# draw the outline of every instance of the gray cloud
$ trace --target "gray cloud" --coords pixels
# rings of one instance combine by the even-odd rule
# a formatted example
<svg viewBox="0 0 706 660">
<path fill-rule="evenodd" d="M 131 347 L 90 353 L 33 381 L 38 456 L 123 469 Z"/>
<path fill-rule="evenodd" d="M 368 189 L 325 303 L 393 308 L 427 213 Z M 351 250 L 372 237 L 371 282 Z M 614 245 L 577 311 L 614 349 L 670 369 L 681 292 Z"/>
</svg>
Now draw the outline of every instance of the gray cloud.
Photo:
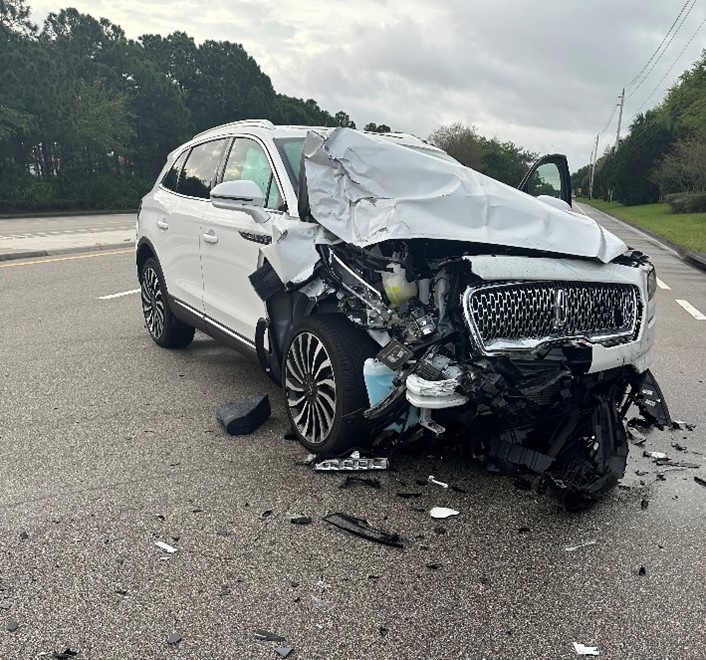
<svg viewBox="0 0 706 660">
<path fill-rule="evenodd" d="M 201 41 L 207 39 L 228 40 L 241 43 L 271 77 L 277 91 L 316 100 L 329 111 L 346 110 L 359 125 L 373 121 L 425 136 L 444 122 L 460 121 L 476 125 L 481 133 L 513 141 L 536 152 L 566 151 L 574 168 L 586 164 L 595 134 L 602 128 L 621 89 L 644 65 L 674 20 L 681 4 L 655 0 L 538 2 L 534 0 L 509 0 L 494 3 L 463 0 L 408 0 L 404 5 L 378 0 L 345 3 L 340 0 L 215 0 L 206 5 L 195 0 L 185 0 L 176 12 L 167 0 L 151 0 L 149 7 L 139 0 L 75 0 L 72 4 L 84 12 L 109 18 L 134 38 L 146 32 L 167 33 L 181 29 Z M 706 14 L 698 4 L 647 82 L 626 102 L 625 117 L 629 118 L 652 90 Z M 647 106 L 653 106 L 686 67 L 700 56 L 701 42 L 697 37 Z M 29 0 L 37 20 L 58 9 L 47 0 Z M 615 122 L 602 141 L 602 148 L 614 138 Z"/>
</svg>

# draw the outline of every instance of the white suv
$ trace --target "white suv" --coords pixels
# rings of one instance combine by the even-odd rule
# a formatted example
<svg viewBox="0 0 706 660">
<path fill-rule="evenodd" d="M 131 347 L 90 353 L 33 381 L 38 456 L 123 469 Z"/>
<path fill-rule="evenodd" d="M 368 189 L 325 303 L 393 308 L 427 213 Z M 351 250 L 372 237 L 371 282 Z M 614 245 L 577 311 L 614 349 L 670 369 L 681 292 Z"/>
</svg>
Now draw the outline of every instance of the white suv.
<svg viewBox="0 0 706 660">
<path fill-rule="evenodd" d="M 381 135 L 346 129 L 275 126 L 267 121 L 244 121 L 224 125 L 199 134 L 171 154 L 152 191 L 143 199 L 137 222 L 137 264 L 145 323 L 154 341 L 169 349 L 189 345 L 197 328 L 235 348 L 254 351 L 267 374 L 283 387 L 285 405 L 295 434 L 309 450 L 323 456 L 339 456 L 375 445 L 388 448 L 423 429 L 430 437 L 454 433 L 471 443 L 475 451 L 502 467 L 539 472 L 565 501 L 594 499 L 615 485 L 625 469 L 627 442 L 624 419 L 630 405 L 636 403 L 648 424 L 670 424 L 668 409 L 647 366 L 654 338 L 656 274 L 649 260 L 586 217 L 572 212 L 568 167 L 564 156 L 552 155 L 538 160 L 516 190 L 464 167 L 442 151 L 413 136 L 397 133 Z"/>
</svg>

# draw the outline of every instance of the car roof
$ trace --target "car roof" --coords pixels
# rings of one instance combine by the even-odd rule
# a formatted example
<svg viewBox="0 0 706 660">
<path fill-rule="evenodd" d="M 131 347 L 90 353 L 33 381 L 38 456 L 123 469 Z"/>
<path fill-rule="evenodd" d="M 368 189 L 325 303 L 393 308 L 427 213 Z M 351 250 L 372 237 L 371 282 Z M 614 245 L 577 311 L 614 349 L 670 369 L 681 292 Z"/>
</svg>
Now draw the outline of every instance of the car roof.
<svg viewBox="0 0 706 660">
<path fill-rule="evenodd" d="M 273 138 L 304 138 L 309 130 L 314 130 L 325 133 L 330 133 L 335 127 L 310 126 L 298 125 L 275 125 L 268 120 L 241 120 L 220 125 L 199 133 L 192 138 L 189 142 L 201 141 L 201 139 L 229 135 L 238 132 L 246 132 L 264 137 L 268 135 Z M 412 134 L 400 132 L 394 132 L 382 133 L 362 131 L 367 133 L 409 146 L 414 146 L 437 151 L 441 150 L 424 140 Z"/>
</svg>

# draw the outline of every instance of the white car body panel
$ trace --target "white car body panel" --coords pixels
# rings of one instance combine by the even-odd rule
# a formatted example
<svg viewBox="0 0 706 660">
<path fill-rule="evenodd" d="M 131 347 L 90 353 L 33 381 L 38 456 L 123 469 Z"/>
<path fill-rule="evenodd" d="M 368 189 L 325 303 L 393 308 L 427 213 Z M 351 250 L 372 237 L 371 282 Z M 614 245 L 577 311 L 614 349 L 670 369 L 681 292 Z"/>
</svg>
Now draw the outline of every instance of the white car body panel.
<svg viewBox="0 0 706 660">
<path fill-rule="evenodd" d="M 205 315 L 253 343 L 257 321 L 266 315 L 265 306 L 247 279 L 257 268 L 261 243 L 246 239 L 240 232 L 255 237 L 270 238 L 269 226 L 256 224 L 250 216 L 241 211 L 218 209 L 209 204 L 202 218 L 201 258 L 203 278 L 203 304 Z M 216 238 L 217 242 L 208 242 L 207 236 Z"/>
</svg>

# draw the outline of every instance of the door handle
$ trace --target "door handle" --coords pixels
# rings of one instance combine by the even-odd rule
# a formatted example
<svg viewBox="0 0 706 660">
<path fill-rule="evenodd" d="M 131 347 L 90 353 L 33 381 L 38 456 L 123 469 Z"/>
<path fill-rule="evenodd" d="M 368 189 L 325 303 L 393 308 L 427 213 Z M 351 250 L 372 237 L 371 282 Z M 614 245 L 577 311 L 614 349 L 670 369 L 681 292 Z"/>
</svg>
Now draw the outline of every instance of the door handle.
<svg viewBox="0 0 706 660">
<path fill-rule="evenodd" d="M 157 223 L 158 228 L 162 230 L 167 230 L 169 227 L 169 223 L 163 220 L 158 220 Z"/>
<path fill-rule="evenodd" d="M 214 234 L 216 233 L 206 233 L 202 235 L 203 239 L 206 243 L 214 244 L 218 243 L 218 237 Z"/>
</svg>

